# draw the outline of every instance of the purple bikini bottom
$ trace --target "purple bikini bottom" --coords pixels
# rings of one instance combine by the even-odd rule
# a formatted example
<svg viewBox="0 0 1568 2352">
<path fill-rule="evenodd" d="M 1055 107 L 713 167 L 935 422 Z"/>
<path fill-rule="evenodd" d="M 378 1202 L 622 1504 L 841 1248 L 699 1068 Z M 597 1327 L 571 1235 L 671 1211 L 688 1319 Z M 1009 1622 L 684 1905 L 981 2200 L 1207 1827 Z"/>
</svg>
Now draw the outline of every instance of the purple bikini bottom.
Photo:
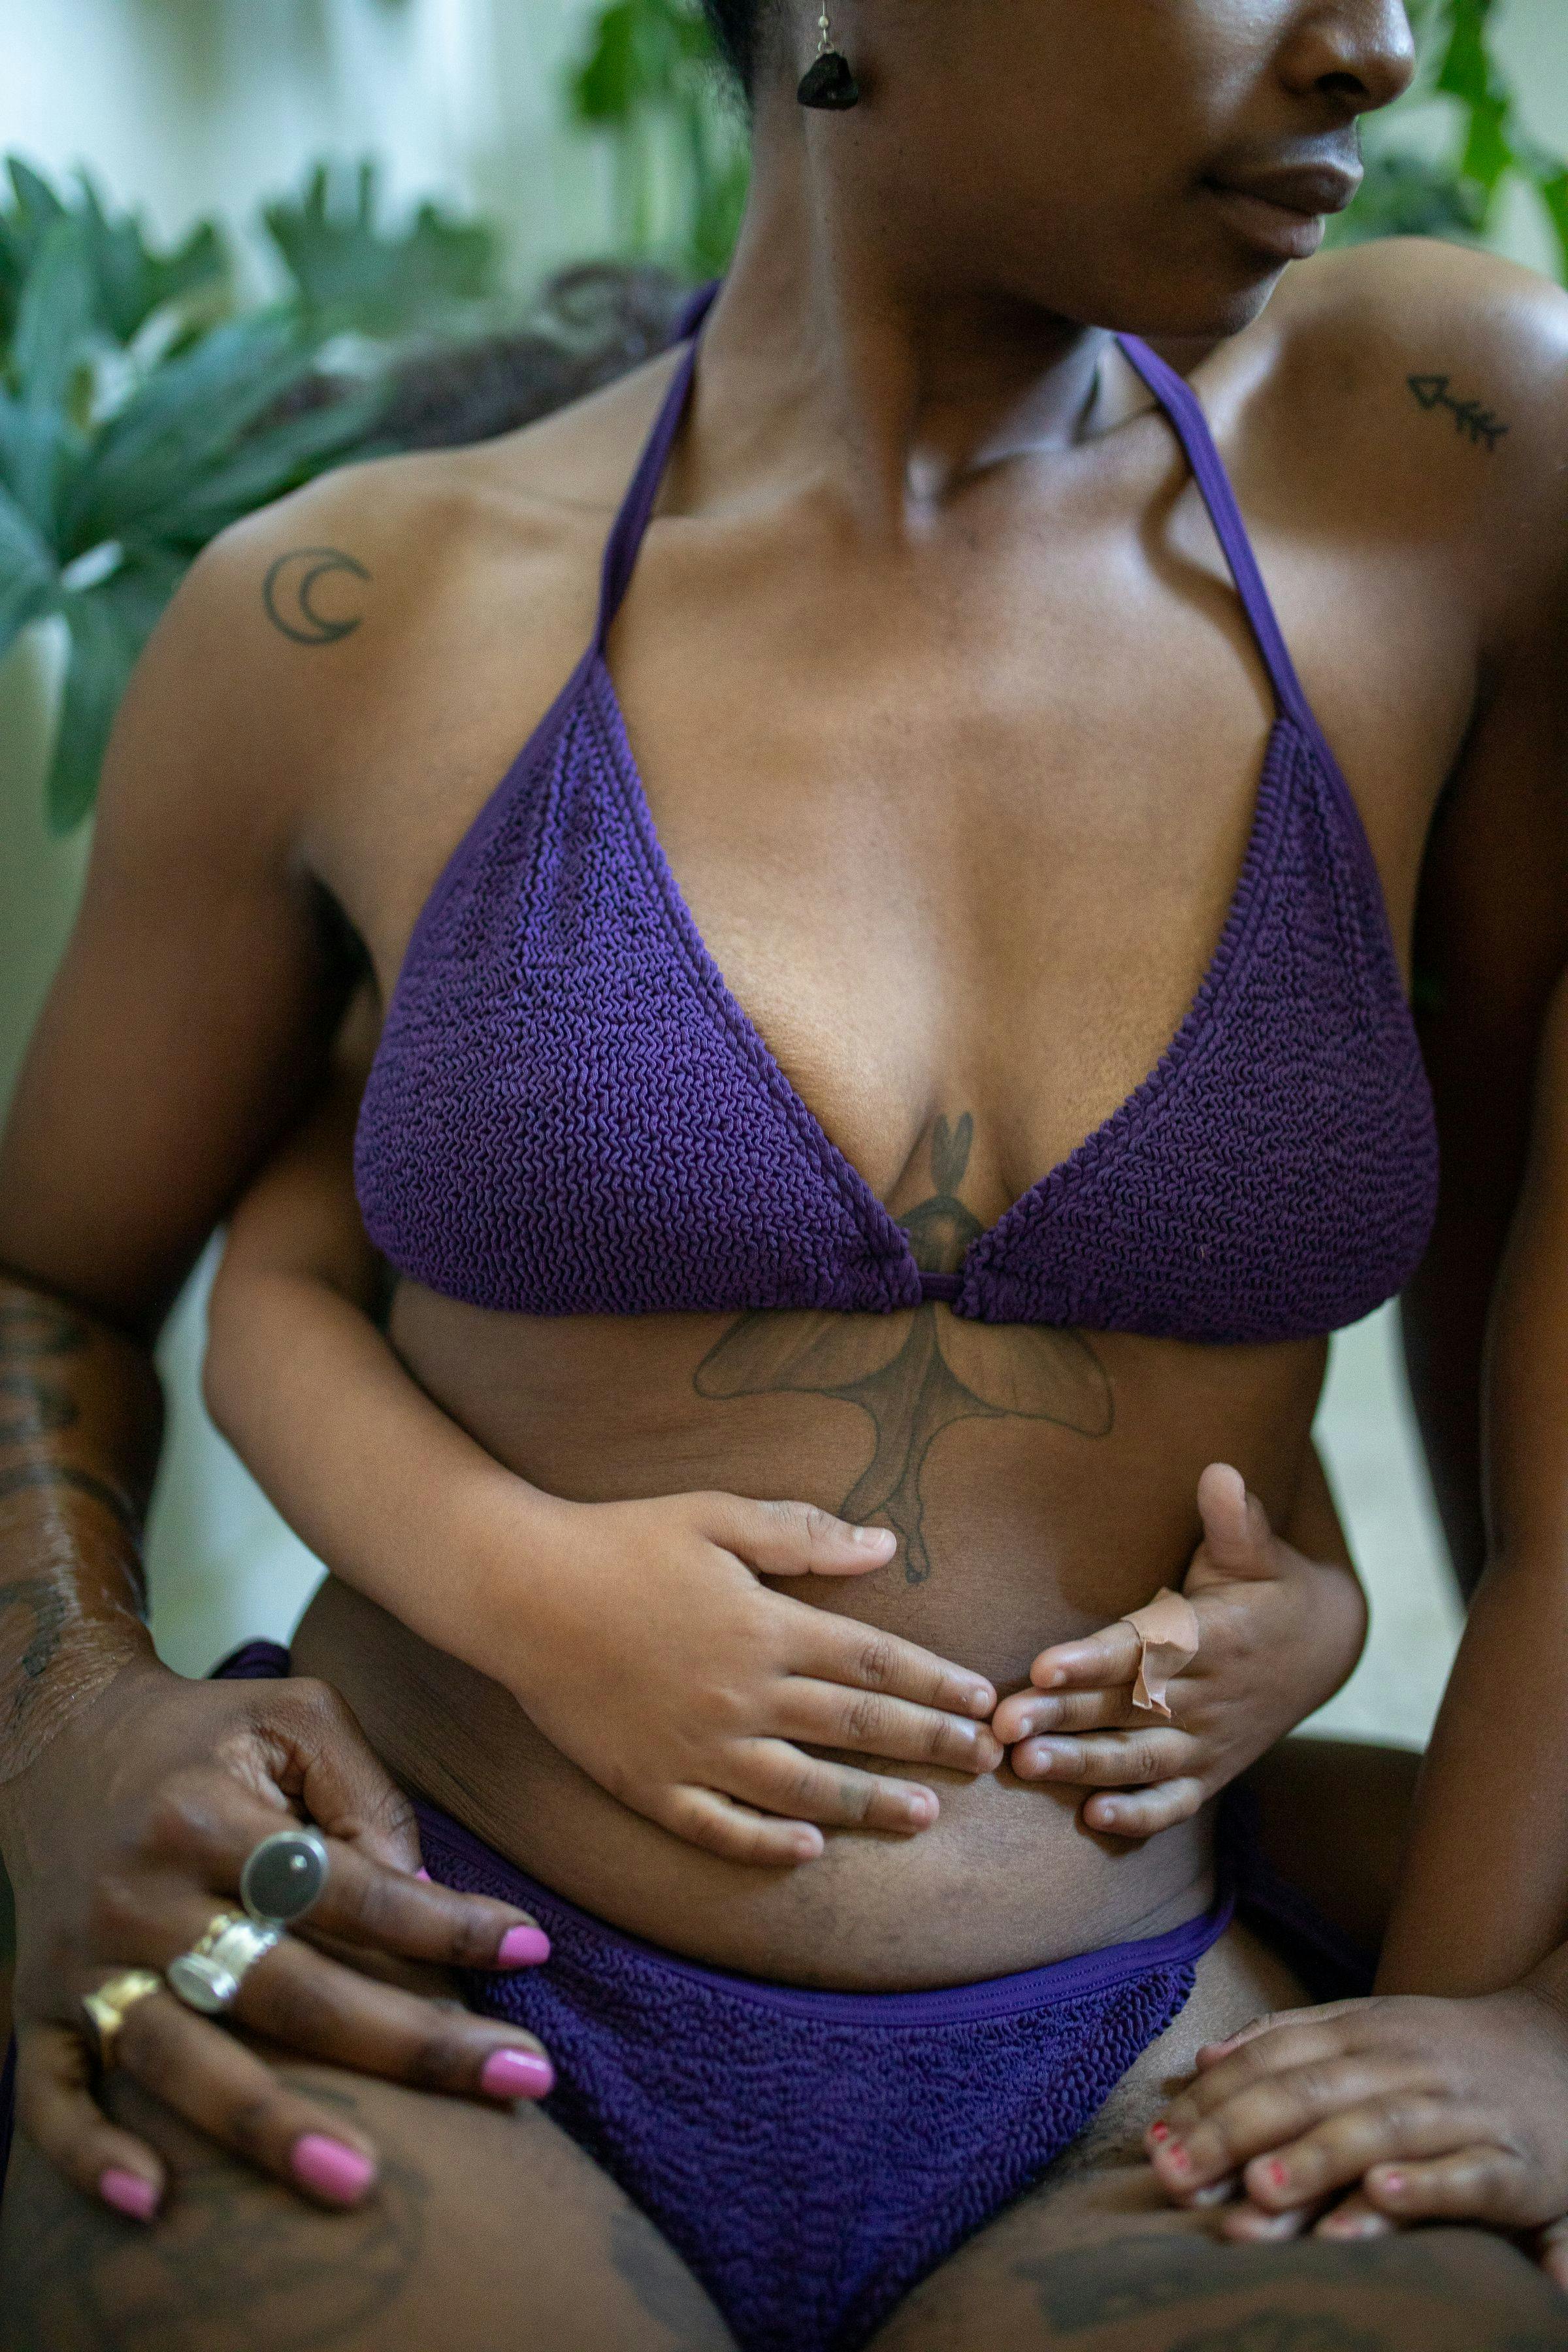
<svg viewBox="0 0 1568 2352">
<path fill-rule="evenodd" d="M 546 2110 L 624 2188 L 701 2280 L 745 2352 L 854 2352 L 921 2278 L 1031 2183 L 1082 2132 L 1137 2057 L 1175 2018 L 1194 1988 L 1195 1963 L 1228 1926 L 1237 1896 L 1234 1836 L 1216 1906 L 1169 1933 L 1009 1976 L 937 1991 L 858 1995 L 777 1985 L 696 1965 L 616 1930 L 535 1883 L 448 1815 L 417 1806 L 425 1864 L 437 1881 L 525 1907 L 551 1934 L 552 1958 L 542 1969 L 468 1977 L 464 1990 L 475 2009 L 535 2033 L 550 2051 L 559 2079 Z M 1299 1904 L 1253 1867 L 1244 1871 L 1246 1908 L 1313 1948 L 1319 1992 L 1364 1990 Z M 287 1673 L 287 1652 L 256 1642 L 216 1670 L 226 1678 L 266 1678 Z"/>
</svg>

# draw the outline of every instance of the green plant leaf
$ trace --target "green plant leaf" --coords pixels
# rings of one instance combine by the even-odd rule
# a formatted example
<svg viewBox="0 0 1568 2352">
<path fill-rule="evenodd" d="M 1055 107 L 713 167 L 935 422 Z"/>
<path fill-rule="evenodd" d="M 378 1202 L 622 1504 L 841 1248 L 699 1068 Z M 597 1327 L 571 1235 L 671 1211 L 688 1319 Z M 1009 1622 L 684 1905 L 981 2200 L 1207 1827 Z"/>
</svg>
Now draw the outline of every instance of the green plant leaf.
<svg viewBox="0 0 1568 2352">
<path fill-rule="evenodd" d="M 1441 162 L 1383 143 L 1391 129 L 1397 142 L 1399 108 L 1385 121 L 1374 144 L 1363 192 L 1347 215 L 1330 231 L 1335 244 L 1385 235 L 1415 234 L 1472 239 L 1485 234 L 1495 215 L 1499 195 L 1510 179 L 1522 178 L 1537 191 L 1561 249 L 1561 273 L 1568 282 L 1568 162 L 1536 146 L 1520 121 L 1513 93 L 1493 51 L 1491 27 L 1499 0 L 1425 0 L 1408 10 L 1421 37 L 1423 66 L 1413 97 L 1418 102 L 1435 95 L 1453 101 L 1457 120 L 1455 146 Z"/>
<path fill-rule="evenodd" d="M 75 375 L 86 354 L 96 315 L 95 288 L 82 223 L 66 215 L 47 230 L 26 275 L 18 300 L 9 357 L 9 371 L 16 394 L 26 405 L 39 409 L 65 407 Z"/>
<path fill-rule="evenodd" d="M 352 169 L 318 163 L 300 194 L 266 205 L 262 220 L 294 284 L 300 309 L 319 334 L 350 328 L 372 335 L 395 335 L 437 322 L 443 313 L 489 299 L 496 289 L 497 240 L 488 225 L 453 219 L 430 203 L 422 204 L 407 224 L 396 229 L 381 223 L 378 167 L 367 158 Z"/>
<path fill-rule="evenodd" d="M 226 460 L 243 436 L 310 366 L 310 356 L 289 320 L 266 316 L 217 327 L 190 350 L 162 363 L 103 429 L 80 474 L 62 519 L 62 552 L 72 556 L 104 541 L 133 536 L 146 518 L 172 504 L 205 469 Z"/>
<path fill-rule="evenodd" d="M 384 453 L 373 438 L 387 396 L 380 384 L 346 395 L 246 437 L 226 462 L 185 487 L 169 505 L 151 510 L 141 526 L 150 537 L 195 552 L 218 531 L 330 467 L 349 459 Z"/>
<path fill-rule="evenodd" d="M 135 551 L 110 578 L 90 590 L 61 596 L 59 606 L 69 630 L 70 646 L 55 751 L 47 788 L 47 809 L 50 830 L 62 835 L 74 829 L 91 807 L 114 717 L 132 668 L 186 566 L 184 560 L 162 551 Z"/>
<path fill-rule="evenodd" d="M 1559 275 L 1568 283 L 1568 163 L 1532 174 L 1537 194 L 1545 209 L 1559 247 Z"/>
<path fill-rule="evenodd" d="M 57 542 L 59 502 L 85 460 L 89 442 L 63 411 L 30 407 L 0 394 L 0 481 L 47 541 Z"/>
<path fill-rule="evenodd" d="M 221 304 L 228 290 L 228 261 L 219 233 L 211 222 L 196 224 L 179 246 L 164 252 L 150 245 L 136 215 L 110 213 L 85 173 L 68 200 L 17 157 L 8 159 L 10 202 L 0 201 L 0 339 L 16 331 L 24 291 L 42 264 L 44 248 L 51 235 L 69 223 L 75 226 L 91 295 L 90 320 L 99 331 L 121 344 L 130 343 L 155 310 L 202 299 L 211 311 Z"/>
<path fill-rule="evenodd" d="M 1369 159 L 1362 188 L 1348 212 L 1332 224 L 1332 242 L 1340 245 L 1394 236 L 1426 236 L 1464 240 L 1479 232 L 1484 206 L 1482 193 L 1459 177 L 1449 164 L 1440 164 L 1395 151 Z"/>
<path fill-rule="evenodd" d="M 129 344 L 155 310 L 201 296 L 216 298 L 226 292 L 229 265 L 221 237 L 213 222 L 199 222 L 178 247 L 163 253 L 150 247 L 136 215 L 110 214 L 90 180 L 84 173 L 78 211 L 95 287 L 98 315 L 106 331 L 121 344 Z"/>
<path fill-rule="evenodd" d="M 751 163 L 742 109 L 729 90 L 700 0 L 611 0 L 592 21 L 588 46 L 569 77 L 567 100 L 575 121 L 612 142 L 619 239 L 624 251 L 658 259 L 692 279 L 714 275 L 727 266 L 744 203 Z"/>
<path fill-rule="evenodd" d="M 683 0 L 614 0 L 594 21 L 591 45 L 571 76 L 568 95 L 578 121 L 595 128 L 625 124 L 639 110 L 678 107 L 690 87 L 693 73 L 714 61 L 713 44 L 700 9 Z"/>
<path fill-rule="evenodd" d="M 0 660 L 22 629 L 50 608 L 57 590 L 58 574 L 49 548 L 26 514 L 4 488 L 0 486 Z"/>
<path fill-rule="evenodd" d="M 66 208 L 48 184 L 16 156 L 6 159 L 11 191 L 9 202 L 0 201 L 0 337 L 8 337 L 14 325 L 16 302 L 38 247 L 48 227 L 65 215 Z"/>
</svg>

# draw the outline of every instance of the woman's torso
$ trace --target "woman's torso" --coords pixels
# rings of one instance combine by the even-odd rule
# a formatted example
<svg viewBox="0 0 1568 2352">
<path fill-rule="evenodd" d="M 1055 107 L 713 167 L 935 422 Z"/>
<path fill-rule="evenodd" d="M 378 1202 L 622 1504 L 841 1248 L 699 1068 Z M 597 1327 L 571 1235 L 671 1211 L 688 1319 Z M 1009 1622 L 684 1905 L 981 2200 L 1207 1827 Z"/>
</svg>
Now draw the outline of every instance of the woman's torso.
<svg viewBox="0 0 1568 2352">
<path fill-rule="evenodd" d="M 1167 425 L 1120 383 L 1128 419 L 1073 447 L 993 467 L 895 547 L 866 544 L 820 493 L 787 493 L 719 430 L 679 448 L 607 653 L 652 820 L 701 940 L 804 1105 L 896 1220 L 947 1195 L 984 1231 L 1133 1093 L 1179 1030 L 1232 908 L 1275 709 L 1269 682 Z M 1289 1516 L 1324 1358 L 1315 1336 L 1238 1347 L 963 1319 L 941 1302 L 890 1315 L 504 1316 L 405 1282 L 394 1307 L 393 1337 L 420 1382 L 500 1457 L 550 1491 L 587 1500 L 713 1487 L 813 1500 L 900 1528 L 891 1569 L 807 1599 L 910 1637 L 1015 1686 L 1043 1643 L 1118 1614 L 1180 1574 L 1195 1537 L 1195 1476 L 1215 1457 L 1237 1462 L 1277 1519 Z M 746 1872 L 684 1849 L 604 1795 L 542 1740 L 502 1694 L 332 1586 L 307 1616 L 298 1657 L 341 1685 L 395 1768 L 567 1895 L 668 1945 L 780 1978 L 866 1984 L 927 1983 L 1015 1969 L 1173 1922 L 1204 1899 L 1204 1825 L 1129 1850 L 1082 1832 L 1071 1796 L 996 1778 L 942 1786 L 942 1822 L 911 1843 L 843 1833 L 822 1861 L 784 1876 Z M 315 817 L 312 861 L 362 930 L 388 998 L 416 916 L 453 847 L 588 636 L 599 541 L 658 399 L 652 377 L 532 437 L 465 457 L 463 491 L 378 702 Z M 1371 482 L 1323 486 L 1256 330 L 1197 373 L 1319 718 L 1344 754 L 1404 955 L 1426 824 L 1469 710 L 1466 585 L 1368 507 Z"/>
</svg>

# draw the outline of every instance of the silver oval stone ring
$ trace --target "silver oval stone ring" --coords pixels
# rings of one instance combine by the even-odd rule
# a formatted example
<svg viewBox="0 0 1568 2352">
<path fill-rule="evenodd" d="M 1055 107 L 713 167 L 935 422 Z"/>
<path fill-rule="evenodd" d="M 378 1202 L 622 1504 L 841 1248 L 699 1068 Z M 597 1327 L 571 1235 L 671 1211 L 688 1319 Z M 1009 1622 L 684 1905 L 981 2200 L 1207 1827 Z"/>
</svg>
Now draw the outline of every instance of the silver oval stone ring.
<svg viewBox="0 0 1568 2352">
<path fill-rule="evenodd" d="M 289 1925 L 302 1916 L 316 1904 L 326 1884 L 330 1857 L 324 1840 L 313 1829 L 295 1827 L 263 1837 L 247 1856 L 240 1874 L 239 1893 L 244 1908 L 253 1920 L 265 1924 Z"/>
</svg>

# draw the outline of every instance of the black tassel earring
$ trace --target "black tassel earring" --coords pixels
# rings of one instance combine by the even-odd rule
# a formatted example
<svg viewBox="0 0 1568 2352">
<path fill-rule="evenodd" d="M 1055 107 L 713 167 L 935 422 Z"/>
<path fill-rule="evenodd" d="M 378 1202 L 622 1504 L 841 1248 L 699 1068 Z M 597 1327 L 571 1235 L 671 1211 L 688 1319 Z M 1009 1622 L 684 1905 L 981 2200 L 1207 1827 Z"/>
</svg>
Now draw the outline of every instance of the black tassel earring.
<svg viewBox="0 0 1568 2352">
<path fill-rule="evenodd" d="M 847 58 L 832 44 L 826 0 L 818 21 L 818 46 L 816 55 L 797 87 L 797 101 L 804 107 L 834 110 L 845 110 L 859 103 L 860 90 Z"/>
</svg>

